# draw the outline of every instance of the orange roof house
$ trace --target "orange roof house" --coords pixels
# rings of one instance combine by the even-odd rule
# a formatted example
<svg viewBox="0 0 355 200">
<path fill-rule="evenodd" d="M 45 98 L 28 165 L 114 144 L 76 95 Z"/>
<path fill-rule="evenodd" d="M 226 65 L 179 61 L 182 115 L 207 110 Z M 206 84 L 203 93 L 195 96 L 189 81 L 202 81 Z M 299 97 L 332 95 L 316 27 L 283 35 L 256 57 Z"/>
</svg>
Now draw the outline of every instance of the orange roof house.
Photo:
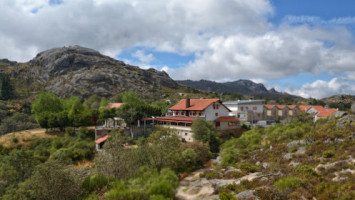
<svg viewBox="0 0 355 200">
<path fill-rule="evenodd" d="M 220 102 L 218 103 L 223 103 L 218 99 L 183 99 L 169 109 L 170 110 L 177 110 L 202 111 L 204 110 L 213 103 Z M 226 109 L 230 111 L 227 107 L 222 104 Z"/>
</svg>

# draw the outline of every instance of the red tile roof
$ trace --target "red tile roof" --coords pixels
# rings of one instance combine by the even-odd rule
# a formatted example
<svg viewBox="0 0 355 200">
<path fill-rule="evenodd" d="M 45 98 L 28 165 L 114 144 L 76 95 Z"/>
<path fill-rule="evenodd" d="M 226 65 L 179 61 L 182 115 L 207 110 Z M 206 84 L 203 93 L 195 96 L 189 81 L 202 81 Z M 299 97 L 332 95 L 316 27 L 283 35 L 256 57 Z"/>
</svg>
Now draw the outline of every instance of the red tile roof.
<svg viewBox="0 0 355 200">
<path fill-rule="evenodd" d="M 285 108 L 285 105 L 277 105 L 275 106 L 279 109 L 281 109 Z"/>
<path fill-rule="evenodd" d="M 110 103 L 109 106 L 111 108 L 118 108 L 124 103 Z"/>
<path fill-rule="evenodd" d="M 288 105 L 286 106 L 290 109 L 293 109 L 297 106 L 295 105 Z"/>
<path fill-rule="evenodd" d="M 321 112 L 321 111 L 325 111 L 326 110 L 323 106 L 317 105 L 312 105 L 312 109 L 313 108 L 318 111 Z"/>
<path fill-rule="evenodd" d="M 108 136 L 108 135 L 105 136 L 100 138 L 95 141 L 96 144 L 99 144 L 107 140 Z"/>
<path fill-rule="evenodd" d="M 149 118 L 145 118 L 142 120 L 152 120 L 157 121 L 174 122 L 191 123 L 196 119 L 196 117 L 192 117 L 178 116 L 177 116 L 168 116 L 164 117 Z"/>
<path fill-rule="evenodd" d="M 183 99 L 169 109 L 172 110 L 186 110 L 201 111 L 205 110 L 207 107 L 213 103 L 218 102 L 222 103 L 219 99 L 190 99 L 190 107 L 187 108 L 186 105 L 186 99 Z M 230 111 L 227 107 L 226 108 Z M 223 104 L 221 105 L 225 106 Z"/>
<path fill-rule="evenodd" d="M 301 111 L 306 111 L 312 106 L 308 105 L 299 105 L 300 112 Z"/>
<path fill-rule="evenodd" d="M 224 117 L 220 117 L 214 121 L 219 122 L 231 122 L 236 121 L 234 122 L 240 121 L 240 120 L 233 117 L 227 116 Z"/>
<path fill-rule="evenodd" d="M 275 105 L 266 105 L 264 106 L 268 109 L 272 109 Z"/>
<path fill-rule="evenodd" d="M 323 108 L 324 109 L 319 112 L 320 113 L 315 114 L 319 117 L 327 117 L 331 115 L 335 112 L 339 110 L 337 109 L 329 109 Z"/>
</svg>

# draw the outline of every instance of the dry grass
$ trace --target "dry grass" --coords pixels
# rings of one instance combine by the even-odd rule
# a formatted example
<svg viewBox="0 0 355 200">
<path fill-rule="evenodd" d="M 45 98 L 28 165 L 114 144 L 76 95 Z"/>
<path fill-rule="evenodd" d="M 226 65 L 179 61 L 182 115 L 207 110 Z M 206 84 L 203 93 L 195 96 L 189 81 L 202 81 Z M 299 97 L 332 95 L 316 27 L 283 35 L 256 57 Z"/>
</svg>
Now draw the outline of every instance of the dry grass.
<svg viewBox="0 0 355 200">
<path fill-rule="evenodd" d="M 41 138 L 46 138 L 55 137 L 64 133 L 59 132 L 53 132 L 45 133 L 45 129 L 33 129 L 31 130 L 27 130 L 10 133 L 0 136 L 0 144 L 7 147 L 12 145 L 14 144 L 13 139 L 13 138 L 17 138 L 18 139 L 18 143 L 16 144 L 21 144 L 25 145 L 36 139 Z"/>
</svg>

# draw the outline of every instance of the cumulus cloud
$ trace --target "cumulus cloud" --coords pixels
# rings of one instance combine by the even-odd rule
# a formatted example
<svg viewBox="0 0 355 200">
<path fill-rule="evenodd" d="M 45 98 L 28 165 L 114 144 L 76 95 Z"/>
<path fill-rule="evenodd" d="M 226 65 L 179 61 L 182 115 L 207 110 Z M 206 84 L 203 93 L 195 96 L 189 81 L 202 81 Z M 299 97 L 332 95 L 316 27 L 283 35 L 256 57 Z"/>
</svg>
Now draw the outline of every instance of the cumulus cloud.
<svg viewBox="0 0 355 200">
<path fill-rule="evenodd" d="M 175 79 L 208 79 L 216 81 L 229 81 L 241 78 L 245 79 L 262 80 L 278 79 L 285 76 L 293 76 L 301 73 L 316 74 L 326 72 L 331 75 L 341 75 L 351 82 L 355 80 L 355 54 L 354 37 L 346 28 L 341 25 L 354 23 L 354 17 L 336 18 L 326 21 L 318 17 L 308 16 L 288 16 L 281 25 L 275 25 L 267 20 L 275 12 L 269 0 L 195 0 L 187 2 L 183 0 L 151 1 L 141 0 L 72 0 L 2 0 L 0 4 L 0 23 L 2 27 L 0 31 L 0 57 L 18 61 L 26 61 L 32 58 L 40 51 L 55 47 L 74 45 L 80 45 L 98 50 L 103 53 L 113 57 L 117 55 L 124 50 L 140 47 L 163 52 L 171 52 L 183 55 L 194 55 L 195 59 L 182 68 L 176 68 L 162 67 Z M 149 63 L 155 59 L 153 54 L 138 50 L 131 55 L 138 59 L 140 63 L 134 63 L 144 68 L 151 67 Z M 299 89 L 292 89 L 292 92 L 304 95 L 310 94 L 312 86 L 326 85 L 324 87 L 331 88 L 330 83 L 321 81 L 309 84 Z M 350 82 L 345 82 L 343 86 L 349 88 Z M 334 89 L 323 90 L 330 94 Z M 338 78 L 335 83 L 344 82 Z M 318 97 L 324 95 L 315 93 Z M 326 29 L 321 26 L 327 24 Z"/>
<path fill-rule="evenodd" d="M 153 61 L 154 60 L 156 59 L 154 58 L 153 54 L 149 53 L 151 54 L 147 54 L 143 51 L 145 50 L 138 50 L 132 54 L 132 57 L 137 58 L 140 62 L 145 63 L 149 63 Z"/>
<path fill-rule="evenodd" d="M 79 0 L 71 1 L 67 0 L 58 5 L 42 0 L 35 1 L 21 0 L 6 0 L 0 2 L 0 21 L 3 27 L 0 31 L 0 40 L 8 40 L 13 44 L 11 48 L 27 51 L 32 49 L 43 50 L 54 47 L 72 45 L 76 44 L 96 49 L 103 52 L 119 52 L 124 49 L 140 46 L 150 47 L 154 49 L 184 54 L 204 50 L 204 41 L 212 36 L 234 32 L 258 33 L 269 26 L 265 17 L 273 12 L 269 2 L 265 0 L 223 0 L 219 1 L 211 0 L 196 0 L 188 3 L 182 0 L 158 1 L 151 1 L 139 0 L 135 1 L 123 0 L 119 1 L 111 0 Z M 20 55 L 2 47 L 0 55 L 13 60 L 25 61 L 33 57 L 37 52 L 32 52 L 32 56 Z M 35 13 L 30 11 L 40 7 Z"/>
<path fill-rule="evenodd" d="M 355 89 L 354 85 L 355 83 L 352 81 L 342 77 L 337 77 L 339 78 L 334 78 L 328 82 L 323 80 L 318 80 L 311 83 L 308 83 L 304 85 L 299 89 L 289 90 L 287 89 L 286 91 L 293 94 L 299 95 L 306 98 L 312 97 L 315 98 L 321 98 L 328 97 L 332 95 L 341 94 L 355 94 Z"/>
</svg>

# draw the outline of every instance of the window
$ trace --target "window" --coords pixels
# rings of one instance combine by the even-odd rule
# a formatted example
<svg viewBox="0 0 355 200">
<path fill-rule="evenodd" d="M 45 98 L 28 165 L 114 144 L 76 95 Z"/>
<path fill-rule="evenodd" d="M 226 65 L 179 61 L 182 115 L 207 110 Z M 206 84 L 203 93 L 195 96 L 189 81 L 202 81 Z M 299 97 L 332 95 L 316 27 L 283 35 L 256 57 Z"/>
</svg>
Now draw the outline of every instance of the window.
<svg viewBox="0 0 355 200">
<path fill-rule="evenodd" d="M 257 107 L 253 107 L 254 112 L 256 109 L 257 111 Z"/>
<path fill-rule="evenodd" d="M 215 116 L 218 116 L 218 113 L 215 113 Z"/>
<path fill-rule="evenodd" d="M 193 116 L 196 116 L 196 112 L 193 112 Z"/>
<path fill-rule="evenodd" d="M 175 115 L 178 115 L 180 113 L 177 111 L 176 110 Z"/>
<path fill-rule="evenodd" d="M 216 122 L 216 127 L 220 127 L 220 122 Z"/>
<path fill-rule="evenodd" d="M 203 115 L 201 114 L 203 113 L 199 112 L 199 116 Z"/>
<path fill-rule="evenodd" d="M 181 115 L 184 115 L 184 112 L 182 110 Z"/>
<path fill-rule="evenodd" d="M 245 110 L 244 109 L 243 105 L 242 107 L 241 105 L 241 111 Z"/>
<path fill-rule="evenodd" d="M 188 133 L 185 133 L 185 136 L 188 136 Z"/>
<path fill-rule="evenodd" d="M 293 115 L 293 111 L 291 110 L 289 110 L 289 115 L 292 116 Z"/>
<path fill-rule="evenodd" d="M 244 108 L 247 110 L 248 110 L 248 107 Z"/>
<path fill-rule="evenodd" d="M 267 110 L 267 116 L 271 116 L 272 114 L 271 110 Z"/>
<path fill-rule="evenodd" d="M 279 116 L 282 116 L 282 110 L 279 110 L 278 113 Z"/>
</svg>

